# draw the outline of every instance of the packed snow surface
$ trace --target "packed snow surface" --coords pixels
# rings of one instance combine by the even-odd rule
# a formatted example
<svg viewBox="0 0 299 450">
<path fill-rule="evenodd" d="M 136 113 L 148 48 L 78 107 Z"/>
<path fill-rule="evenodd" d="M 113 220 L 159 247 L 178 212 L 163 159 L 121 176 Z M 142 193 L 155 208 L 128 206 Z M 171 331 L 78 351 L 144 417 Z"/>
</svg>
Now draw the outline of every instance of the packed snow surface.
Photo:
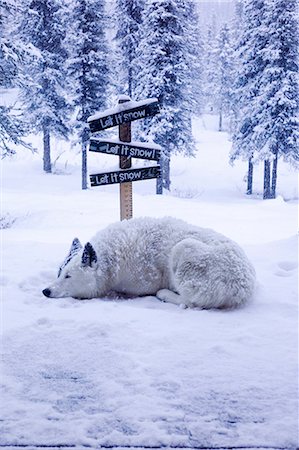
<svg viewBox="0 0 299 450">
<path fill-rule="evenodd" d="M 226 134 L 214 131 L 214 117 L 194 121 L 195 136 L 198 142 L 198 156 L 192 159 L 175 156 L 172 161 L 172 193 L 161 196 L 155 196 L 155 180 L 134 184 L 134 216 L 174 216 L 196 225 L 213 228 L 238 242 L 244 249 L 256 268 L 258 288 L 253 301 L 246 307 L 232 311 L 207 311 L 184 309 L 159 301 L 154 297 L 122 299 L 117 297 L 80 301 L 73 299 L 47 299 L 40 292 L 54 279 L 75 235 L 85 243 L 99 230 L 119 219 L 118 185 L 80 190 L 80 155 L 75 156 L 65 143 L 55 141 L 53 150 L 54 174 L 43 175 L 41 156 L 20 151 L 14 161 L 2 160 L 2 189 L 1 234 L 2 241 L 1 304 L 1 330 L 2 342 L 0 446 L 37 446 L 69 446 L 97 448 L 103 446 L 206 447 L 294 448 L 298 445 L 297 428 L 297 228 L 296 175 L 280 163 L 278 199 L 265 201 L 257 194 L 262 184 L 261 167 L 255 170 L 253 197 L 244 196 L 246 163 L 238 162 L 234 168 L 228 165 L 229 142 Z M 95 154 L 89 157 L 90 171 L 111 169 L 119 163 L 115 156 Z"/>
</svg>

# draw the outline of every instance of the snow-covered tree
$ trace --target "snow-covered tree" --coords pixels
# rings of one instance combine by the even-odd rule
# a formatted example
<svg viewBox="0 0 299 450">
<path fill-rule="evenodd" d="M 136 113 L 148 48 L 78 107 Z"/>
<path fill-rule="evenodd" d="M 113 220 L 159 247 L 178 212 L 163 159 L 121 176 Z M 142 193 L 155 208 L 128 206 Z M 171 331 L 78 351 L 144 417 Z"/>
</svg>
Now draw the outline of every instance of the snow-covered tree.
<svg viewBox="0 0 299 450">
<path fill-rule="evenodd" d="M 268 38 L 262 54 L 265 63 L 265 67 L 260 80 L 260 91 L 258 100 L 260 104 L 258 119 L 258 125 L 255 130 L 254 140 L 257 148 L 262 150 L 257 151 L 256 158 L 272 161 L 272 172 L 270 197 L 275 198 L 276 192 L 277 170 L 278 157 L 282 157 L 291 164 L 298 168 L 299 158 L 299 124 L 298 113 L 299 109 L 298 82 L 298 33 L 293 30 L 298 30 L 297 11 L 297 0 L 267 0 L 265 22 Z"/>
<path fill-rule="evenodd" d="M 203 94 L 205 110 L 209 112 L 214 113 L 218 108 L 218 97 L 217 93 L 219 90 L 219 75 L 218 64 L 219 62 L 218 57 L 216 35 L 216 31 L 214 21 L 208 25 L 204 40 L 204 59 L 203 86 Z"/>
<path fill-rule="evenodd" d="M 190 1 L 185 3 L 185 16 L 184 20 L 185 24 L 185 32 L 186 38 L 185 49 L 188 54 L 187 63 L 188 67 L 187 72 L 187 78 L 186 82 L 187 84 L 188 100 L 190 104 L 190 109 L 194 114 L 198 115 L 202 113 L 203 105 L 203 78 L 204 68 L 203 70 L 204 62 L 204 45 L 202 37 L 202 32 L 200 26 L 199 14 L 197 8 L 197 3 L 193 1 Z"/>
<path fill-rule="evenodd" d="M 17 55 L 15 47 L 13 43 L 12 39 L 9 39 L 9 33 L 7 28 L 7 24 L 12 20 L 13 16 L 13 5 L 6 0 L 0 0 L 0 87 L 10 87 L 16 74 L 17 70 Z"/>
<path fill-rule="evenodd" d="M 230 99 L 231 101 L 230 124 L 230 131 L 231 133 L 235 132 L 237 125 L 239 115 L 240 105 L 240 98 L 239 100 L 240 92 L 238 89 L 240 66 L 242 69 L 242 62 L 240 58 L 240 49 L 241 41 L 240 36 L 244 35 L 243 34 L 244 20 L 244 0 L 235 0 L 234 13 L 231 23 L 231 47 L 233 51 L 232 56 L 232 77 L 233 79 L 231 87 L 231 95 Z"/>
<path fill-rule="evenodd" d="M 161 106 L 161 114 L 144 121 L 144 138 L 153 140 L 162 146 L 163 152 L 162 163 L 162 182 L 164 188 L 170 189 L 170 157 L 173 152 L 181 152 L 187 155 L 193 155 L 194 149 L 191 126 L 190 92 L 188 92 L 189 82 L 189 69 L 188 60 L 189 56 L 187 44 L 188 36 L 188 21 L 186 24 L 186 2 L 181 0 L 148 0 L 145 5 L 143 20 L 142 35 L 139 42 L 138 51 L 138 85 L 136 89 L 139 98 L 157 97 Z"/>
<path fill-rule="evenodd" d="M 117 42 L 117 55 L 119 70 L 118 82 L 121 92 L 128 94 L 131 98 L 135 97 L 136 84 L 138 79 L 138 75 L 136 63 L 136 54 L 139 40 L 143 32 L 140 28 L 142 23 L 142 15 L 145 0 L 116 0 L 115 9 L 116 28 L 117 30 L 115 38 Z"/>
<path fill-rule="evenodd" d="M 234 71 L 234 55 L 233 42 L 231 36 L 231 32 L 227 24 L 224 23 L 219 32 L 217 43 L 217 51 L 216 51 L 218 62 L 218 66 L 217 68 L 218 74 L 217 99 L 219 119 L 219 131 L 222 131 L 223 127 L 223 116 L 231 116 L 233 107 L 233 93 Z"/>
<path fill-rule="evenodd" d="M 12 107 L 8 107 L 1 105 L 0 108 L 0 146 L 1 156 L 4 157 L 16 153 L 16 146 L 20 145 L 24 147 L 32 150 L 32 146 L 24 141 L 23 137 L 28 133 L 28 125 L 21 119 L 19 114 L 12 110 Z"/>
<path fill-rule="evenodd" d="M 258 101 L 260 77 L 265 67 L 265 62 L 262 55 L 267 39 L 267 32 L 265 26 L 265 4 L 264 0 L 245 0 L 243 11 L 243 22 L 240 26 L 240 36 L 236 51 L 236 58 L 238 61 L 238 71 L 234 88 L 235 92 L 235 104 L 239 104 L 236 119 L 236 128 L 233 137 L 233 145 L 231 155 L 231 161 L 240 158 L 249 161 L 248 172 L 247 194 L 252 194 L 253 158 L 256 150 L 256 146 L 254 142 L 254 132 L 255 128 L 258 124 L 257 118 L 260 105 Z M 268 166 L 268 161 L 265 164 L 265 171 L 267 174 Z"/>
<path fill-rule="evenodd" d="M 22 56 L 25 54 L 25 49 L 19 44 L 17 39 L 10 34 L 9 24 L 13 23 L 17 6 L 15 2 L 4 0 L 0 0 L 0 89 L 4 89 L 18 84 L 20 81 L 17 76 L 19 73 L 19 68 Z M 13 106 L 0 105 L 0 149 L 2 157 L 15 153 L 17 144 L 28 148 L 32 148 L 23 139 L 24 135 L 28 132 L 28 128 L 20 116 L 20 111 L 16 111 Z"/>
<path fill-rule="evenodd" d="M 68 35 L 67 40 L 70 56 L 68 63 L 68 74 L 69 88 L 72 95 L 72 103 L 76 111 L 76 120 L 74 129 L 77 131 L 79 141 L 82 147 L 82 188 L 87 189 L 87 141 L 89 136 L 87 119 L 92 113 L 107 108 L 107 103 L 109 80 L 109 71 L 107 58 L 109 53 L 105 33 L 105 27 L 107 20 L 104 11 L 104 2 L 101 0 L 76 0 L 71 16 L 71 26 L 68 31 Z"/>
<path fill-rule="evenodd" d="M 62 12 L 59 0 L 31 0 L 26 8 L 18 28 L 18 33 L 24 44 L 35 46 L 35 52 L 25 61 L 23 69 L 24 73 L 24 82 L 21 87 L 21 97 L 24 107 L 24 116 L 34 132 L 43 132 L 43 167 L 46 172 L 51 172 L 50 136 L 53 134 L 66 138 L 68 134 L 68 120 L 69 106 L 65 99 L 64 85 L 66 78 L 64 68 L 64 62 L 66 58 L 66 52 L 62 44 L 65 34 L 65 29 L 62 19 Z"/>
<path fill-rule="evenodd" d="M 277 161 L 280 156 L 294 164 L 298 164 L 298 80 L 297 76 L 298 66 L 297 52 L 298 48 L 297 26 L 296 17 L 296 0 L 246 0 L 244 7 L 244 31 L 240 41 L 239 52 L 242 62 L 238 83 L 240 106 L 240 114 L 238 126 L 234 138 L 232 158 L 244 157 L 251 161 L 264 161 L 264 198 L 274 198 L 276 191 L 277 169 Z M 271 165 L 273 161 L 272 176 L 271 182 Z"/>
<path fill-rule="evenodd" d="M 216 31 L 216 27 L 213 20 L 208 26 L 205 38 L 204 53 L 204 75 L 203 86 L 205 109 L 210 112 L 219 116 L 219 131 L 223 131 L 223 117 L 231 117 L 233 105 L 233 91 L 232 86 L 234 78 L 234 45 L 232 37 L 232 33 L 227 23 L 223 24 L 218 33 Z"/>
</svg>

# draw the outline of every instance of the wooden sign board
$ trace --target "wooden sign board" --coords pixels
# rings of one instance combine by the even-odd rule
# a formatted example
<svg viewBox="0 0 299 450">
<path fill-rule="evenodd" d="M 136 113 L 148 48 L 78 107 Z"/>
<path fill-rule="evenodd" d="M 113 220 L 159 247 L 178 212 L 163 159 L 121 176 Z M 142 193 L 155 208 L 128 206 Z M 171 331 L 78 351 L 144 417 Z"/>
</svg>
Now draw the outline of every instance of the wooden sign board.
<svg viewBox="0 0 299 450">
<path fill-rule="evenodd" d="M 91 116 L 88 120 L 89 125 L 91 132 L 96 132 L 104 130 L 112 127 L 117 126 L 137 120 L 152 116 L 159 112 L 159 105 L 158 101 L 155 101 L 143 104 L 113 113 L 109 115 L 105 116 Z"/>
<path fill-rule="evenodd" d="M 91 174 L 90 177 L 91 187 L 100 186 L 113 184 L 120 183 L 127 183 L 129 182 L 143 180 L 156 178 L 160 176 L 160 166 L 153 166 L 151 167 L 147 167 L 136 169 L 132 169 L 117 171 L 110 172 L 97 174 Z"/>
<path fill-rule="evenodd" d="M 91 139 L 89 149 L 90 151 L 126 157 L 136 158 L 159 161 L 161 153 L 160 149 L 151 147 L 150 144 L 147 146 L 142 143 L 139 145 L 134 144 L 134 145 L 121 142 L 109 141 L 107 140 Z"/>
</svg>

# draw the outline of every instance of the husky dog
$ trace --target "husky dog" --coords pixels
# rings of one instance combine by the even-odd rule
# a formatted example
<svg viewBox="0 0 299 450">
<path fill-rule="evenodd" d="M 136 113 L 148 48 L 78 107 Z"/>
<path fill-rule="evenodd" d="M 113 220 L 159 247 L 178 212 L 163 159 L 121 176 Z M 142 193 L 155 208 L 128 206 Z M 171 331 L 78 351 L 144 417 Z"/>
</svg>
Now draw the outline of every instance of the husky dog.
<svg viewBox="0 0 299 450">
<path fill-rule="evenodd" d="M 54 298 L 67 297 L 86 299 L 105 296 L 112 291 L 134 297 L 139 296 L 153 295 L 166 302 L 205 309 L 212 308 L 233 308 L 244 304 L 253 295 L 255 284 L 255 270 L 242 249 L 232 240 L 210 229 L 200 228 L 174 218 L 168 217 L 159 219 L 145 217 L 118 222 L 101 231 L 83 247 L 77 238 L 73 241 L 69 254 L 59 270 L 58 279 L 50 286 L 42 291 L 45 296 Z"/>
</svg>

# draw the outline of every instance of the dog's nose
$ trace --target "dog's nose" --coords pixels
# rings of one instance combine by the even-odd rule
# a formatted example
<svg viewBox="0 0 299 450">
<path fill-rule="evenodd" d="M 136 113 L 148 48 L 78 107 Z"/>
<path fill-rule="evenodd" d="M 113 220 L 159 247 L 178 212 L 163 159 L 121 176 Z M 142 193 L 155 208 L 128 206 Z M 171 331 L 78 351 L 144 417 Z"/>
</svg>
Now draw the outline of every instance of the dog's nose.
<svg viewBox="0 0 299 450">
<path fill-rule="evenodd" d="M 51 295 L 51 290 L 48 288 L 44 289 L 42 292 L 46 297 L 50 297 Z"/>
</svg>

